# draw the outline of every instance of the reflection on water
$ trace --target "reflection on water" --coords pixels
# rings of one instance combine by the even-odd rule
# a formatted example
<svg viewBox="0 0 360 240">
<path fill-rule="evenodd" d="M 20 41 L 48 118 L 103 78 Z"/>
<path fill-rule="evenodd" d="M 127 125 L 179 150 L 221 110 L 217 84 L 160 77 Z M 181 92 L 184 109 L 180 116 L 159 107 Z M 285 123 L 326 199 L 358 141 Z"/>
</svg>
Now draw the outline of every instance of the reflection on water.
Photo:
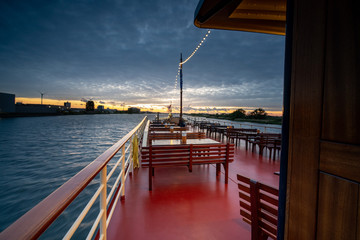
<svg viewBox="0 0 360 240">
<path fill-rule="evenodd" d="M 66 116 L 44 117 L 0 119 L 0 231 L 4 230 L 9 225 L 73 176 L 126 134 L 140 122 L 145 115 L 139 114 L 128 115 L 123 114 L 106 115 L 86 115 Z M 46 232 L 42 238 L 61 239 L 76 216 L 86 204 L 89 198 L 98 186 L 98 179 L 93 182 L 75 201 Z M 90 220 L 94 215 L 98 204 L 95 204 L 95 209 L 90 212 L 90 216 L 86 218 L 74 237 L 85 238 L 87 234 L 85 230 L 91 226 Z M 150 119 L 155 118 L 149 115 Z"/>
</svg>

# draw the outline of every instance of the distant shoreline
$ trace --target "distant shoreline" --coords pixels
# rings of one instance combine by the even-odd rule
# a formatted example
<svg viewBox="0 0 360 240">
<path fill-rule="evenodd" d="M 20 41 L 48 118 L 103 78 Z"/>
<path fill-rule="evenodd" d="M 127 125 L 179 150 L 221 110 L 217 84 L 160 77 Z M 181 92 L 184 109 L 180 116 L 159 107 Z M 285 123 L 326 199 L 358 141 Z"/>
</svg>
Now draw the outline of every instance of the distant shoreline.
<svg viewBox="0 0 360 240">
<path fill-rule="evenodd" d="M 221 115 L 217 116 L 216 114 L 186 114 L 193 117 L 202 117 L 216 119 L 223 120 L 227 120 L 239 122 L 249 122 L 263 124 L 267 124 L 282 125 L 282 117 L 271 116 L 267 116 L 267 118 L 265 119 L 260 119 L 242 118 L 238 118 L 232 119 L 234 118 L 226 117 Z"/>
<path fill-rule="evenodd" d="M 0 118 L 8 118 L 27 117 L 34 117 L 53 116 L 59 116 L 78 115 L 92 115 L 115 114 L 144 114 L 145 112 L 136 113 L 122 112 L 111 113 L 103 112 L 66 112 L 62 112 L 58 113 L 0 113 Z"/>
</svg>

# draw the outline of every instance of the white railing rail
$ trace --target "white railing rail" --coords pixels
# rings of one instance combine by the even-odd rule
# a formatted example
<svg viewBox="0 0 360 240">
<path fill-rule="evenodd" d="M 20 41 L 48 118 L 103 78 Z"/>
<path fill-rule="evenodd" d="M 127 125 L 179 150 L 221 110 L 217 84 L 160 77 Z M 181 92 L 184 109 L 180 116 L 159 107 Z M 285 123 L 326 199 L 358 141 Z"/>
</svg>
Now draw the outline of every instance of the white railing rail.
<svg viewBox="0 0 360 240">
<path fill-rule="evenodd" d="M 218 123 L 222 125 L 226 125 L 229 126 L 231 125 L 235 127 L 237 126 L 240 128 L 244 127 L 245 126 L 247 128 L 254 128 L 258 129 L 262 132 L 266 133 L 267 132 L 281 133 L 281 126 L 277 127 L 271 126 L 267 126 L 264 124 L 258 123 L 260 124 L 254 123 L 255 124 L 249 123 L 251 124 L 247 123 L 235 122 L 230 120 L 224 121 L 226 120 L 219 120 L 203 118 L 198 118 L 186 116 L 191 121 L 197 121 L 202 122 L 200 121 L 206 122 L 206 121 L 210 123 Z"/>
<path fill-rule="evenodd" d="M 145 127 L 148 121 L 146 116 L 141 123 L 77 174 L 47 197 L 41 202 L 2 232 L 0 234 L 0 239 L 37 239 L 51 224 L 71 203 L 89 184 L 99 173 L 100 175 L 100 185 L 63 238 L 64 239 L 70 239 L 76 231 L 87 214 L 98 198 L 100 198 L 100 206 L 99 211 L 89 232 L 86 239 L 92 239 L 98 228 L 99 230 L 99 239 L 107 239 L 106 231 L 119 199 L 125 197 L 125 183 L 127 178 L 133 171 L 133 141 L 136 136 L 139 140 L 137 145 L 140 146 L 141 141 Z M 118 167 L 120 167 L 120 171 L 108 195 L 107 188 L 109 181 Z M 119 151 L 121 155 L 108 174 L 107 169 L 110 161 Z"/>
</svg>

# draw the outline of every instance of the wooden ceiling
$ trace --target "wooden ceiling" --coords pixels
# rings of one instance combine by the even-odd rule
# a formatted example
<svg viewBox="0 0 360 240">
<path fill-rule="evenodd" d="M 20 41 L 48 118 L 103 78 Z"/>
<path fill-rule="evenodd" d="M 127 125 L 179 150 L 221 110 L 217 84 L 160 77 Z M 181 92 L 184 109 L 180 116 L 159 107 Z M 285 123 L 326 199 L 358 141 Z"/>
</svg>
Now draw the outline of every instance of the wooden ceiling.
<svg viewBox="0 0 360 240">
<path fill-rule="evenodd" d="M 196 10 L 194 23 L 197 27 L 202 28 L 220 29 L 235 30 L 255 32 L 274 34 L 285 35 L 286 11 L 286 0 L 201 0 L 198 5 Z"/>
</svg>

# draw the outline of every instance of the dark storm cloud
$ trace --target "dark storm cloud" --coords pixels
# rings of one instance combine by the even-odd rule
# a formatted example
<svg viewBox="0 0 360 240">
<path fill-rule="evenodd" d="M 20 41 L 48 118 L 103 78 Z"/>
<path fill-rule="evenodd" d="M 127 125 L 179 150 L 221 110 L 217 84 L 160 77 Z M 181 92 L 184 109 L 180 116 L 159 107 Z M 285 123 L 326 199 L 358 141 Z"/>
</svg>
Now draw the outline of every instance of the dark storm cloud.
<svg viewBox="0 0 360 240">
<path fill-rule="evenodd" d="M 190 55 L 207 31 L 193 26 L 193 16 L 198 0 L 170 1 L 163 0 L 155 1 L 87 1 L 83 0 L 33 1 L 0 1 L 0 91 L 9 92 L 22 97 L 38 97 L 38 90 L 52 93 L 46 97 L 69 99 L 90 99 L 115 102 L 124 101 L 130 104 L 168 104 L 168 99 L 173 97 L 174 84 L 178 66 L 180 52 L 186 57 Z M 195 56 L 184 67 L 184 93 L 186 104 L 205 106 L 268 106 L 281 108 L 284 46 L 284 37 L 261 34 L 214 30 Z"/>
</svg>

